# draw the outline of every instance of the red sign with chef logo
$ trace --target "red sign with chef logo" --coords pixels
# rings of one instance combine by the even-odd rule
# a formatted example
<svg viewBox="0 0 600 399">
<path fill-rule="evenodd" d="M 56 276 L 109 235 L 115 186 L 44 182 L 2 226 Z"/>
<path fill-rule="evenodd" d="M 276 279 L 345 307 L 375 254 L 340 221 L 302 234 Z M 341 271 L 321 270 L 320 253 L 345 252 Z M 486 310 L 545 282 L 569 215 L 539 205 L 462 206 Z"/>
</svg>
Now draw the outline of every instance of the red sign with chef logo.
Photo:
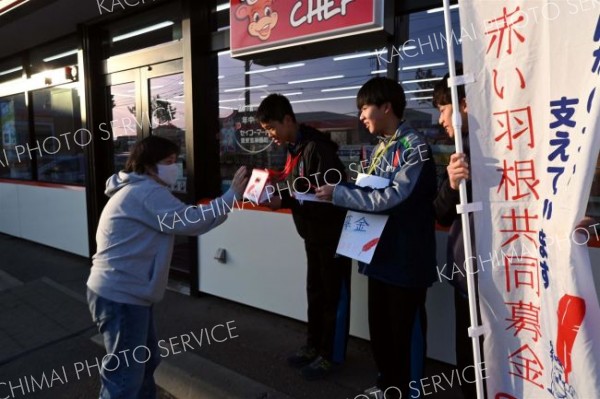
<svg viewBox="0 0 600 399">
<path fill-rule="evenodd" d="M 231 0 L 230 7 L 230 46 L 233 57 L 266 51 L 278 48 L 332 39 L 337 37 L 382 30 L 383 26 L 383 0 L 262 0 Z"/>
</svg>

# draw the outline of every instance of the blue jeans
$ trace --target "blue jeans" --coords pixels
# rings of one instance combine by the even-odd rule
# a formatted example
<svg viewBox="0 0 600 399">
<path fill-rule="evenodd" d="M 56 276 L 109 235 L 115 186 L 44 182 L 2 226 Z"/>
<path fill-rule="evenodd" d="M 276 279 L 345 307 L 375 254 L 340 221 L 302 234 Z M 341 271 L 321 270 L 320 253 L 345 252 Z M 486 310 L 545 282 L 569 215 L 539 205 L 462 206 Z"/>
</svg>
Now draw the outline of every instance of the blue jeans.
<svg viewBox="0 0 600 399">
<path fill-rule="evenodd" d="M 160 361 L 160 356 L 157 339 L 152 306 L 135 305 L 115 302 L 102 297 L 88 288 L 87 295 L 89 307 L 92 317 L 104 339 L 104 343 L 107 353 L 103 358 L 100 372 L 101 382 L 100 399 L 131 399 L 135 398 L 151 399 L 156 398 L 156 388 L 153 375 Z"/>
</svg>

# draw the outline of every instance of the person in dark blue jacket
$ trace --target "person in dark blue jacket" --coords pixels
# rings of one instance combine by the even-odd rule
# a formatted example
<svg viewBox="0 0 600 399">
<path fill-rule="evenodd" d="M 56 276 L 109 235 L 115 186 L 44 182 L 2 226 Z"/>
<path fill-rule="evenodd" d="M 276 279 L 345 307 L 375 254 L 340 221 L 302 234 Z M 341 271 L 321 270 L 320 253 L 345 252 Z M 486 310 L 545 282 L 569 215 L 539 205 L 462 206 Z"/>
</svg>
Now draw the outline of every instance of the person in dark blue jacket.
<svg viewBox="0 0 600 399">
<path fill-rule="evenodd" d="M 424 138 L 403 119 L 406 100 L 402 87 L 392 79 L 378 77 L 370 80 L 362 86 L 357 95 L 357 106 L 360 111 L 360 119 L 372 135 L 376 135 L 381 141 L 373 152 L 365 172 L 389 179 L 389 186 L 381 189 L 373 189 L 343 182 L 335 186 L 323 186 L 317 190 L 317 198 L 331 199 L 334 205 L 357 211 L 384 214 L 389 216 L 370 264 L 359 263 L 359 271 L 369 277 L 368 294 L 369 326 L 372 350 L 379 374 L 375 386 L 367 391 L 380 398 L 383 392 L 386 398 L 409 397 L 409 381 L 417 381 L 422 377 L 425 355 L 426 323 L 425 302 L 427 289 L 436 279 L 436 261 L 435 224 L 433 204 L 437 189 L 435 166 L 430 149 Z"/>
</svg>

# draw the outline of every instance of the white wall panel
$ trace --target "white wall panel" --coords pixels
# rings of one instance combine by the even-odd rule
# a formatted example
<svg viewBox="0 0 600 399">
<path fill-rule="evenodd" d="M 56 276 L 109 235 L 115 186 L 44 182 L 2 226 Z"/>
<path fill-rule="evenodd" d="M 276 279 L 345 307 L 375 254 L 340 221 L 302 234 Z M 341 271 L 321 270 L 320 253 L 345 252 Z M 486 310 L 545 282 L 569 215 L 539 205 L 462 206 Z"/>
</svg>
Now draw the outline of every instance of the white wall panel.
<svg viewBox="0 0 600 399">
<path fill-rule="evenodd" d="M 199 286 L 201 291 L 300 320 L 306 322 L 306 259 L 303 241 L 296 232 L 291 215 L 287 214 L 253 211 L 234 211 L 223 225 L 199 238 L 199 257 L 200 261 Z M 351 299 L 351 334 L 363 338 L 368 338 L 367 310 L 367 281 L 364 276 L 358 275 L 355 262 L 353 268 Z M 227 264 L 222 264 L 213 259 L 217 248 L 225 248 L 227 252 Z"/>
<path fill-rule="evenodd" d="M 0 232 L 10 235 L 20 237 L 21 233 L 19 214 L 19 201 L 17 185 L 11 184 L 0 184 Z"/>
<path fill-rule="evenodd" d="M 9 234 L 83 256 L 89 256 L 86 197 L 85 189 L 77 187 L 49 187 L 21 184 L 2 183 L 0 187 L 0 204 L 2 208 L 0 215 L 0 231 Z M 9 211 L 3 211 L 5 202 Z M 19 226 L 18 230 L 13 226 Z"/>
<path fill-rule="evenodd" d="M 201 291 L 300 320 L 306 321 L 306 296 L 305 292 L 306 260 L 303 244 L 295 229 L 291 215 L 256 211 L 233 211 L 223 225 L 199 238 L 199 286 Z M 429 356 L 447 362 L 453 362 L 454 323 L 453 318 L 453 290 L 446 284 L 436 284 L 429 290 L 427 303 L 429 324 L 428 350 Z M 357 273 L 357 266 L 355 261 L 353 265 L 351 312 L 351 335 L 368 339 L 367 278 Z M 213 258 L 218 247 L 227 250 L 227 264 L 221 264 Z M 438 245 L 438 253 L 445 258 L 445 233 L 440 233 L 441 239 Z"/>
</svg>

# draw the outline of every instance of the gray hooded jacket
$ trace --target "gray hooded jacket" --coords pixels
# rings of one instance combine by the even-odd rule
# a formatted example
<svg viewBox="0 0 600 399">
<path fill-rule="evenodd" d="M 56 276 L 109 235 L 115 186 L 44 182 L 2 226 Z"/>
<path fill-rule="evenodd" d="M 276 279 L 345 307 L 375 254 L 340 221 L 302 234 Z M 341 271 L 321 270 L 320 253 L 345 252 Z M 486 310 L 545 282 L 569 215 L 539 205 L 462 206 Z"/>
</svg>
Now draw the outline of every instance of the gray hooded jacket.
<svg viewBox="0 0 600 399">
<path fill-rule="evenodd" d="M 121 171 L 108 179 L 105 192 L 110 198 L 101 215 L 96 236 L 97 251 L 93 258 L 93 264 L 87 284 L 88 288 L 104 298 L 117 302 L 148 306 L 162 299 L 166 286 L 174 242 L 174 235 L 200 235 L 221 224 L 227 218 L 226 214 L 233 209 L 233 204 L 236 200 L 234 191 L 230 190 L 207 205 L 197 206 L 187 205 L 172 195 L 168 188 L 160 184 L 149 176 L 135 173 L 126 173 Z"/>
</svg>

